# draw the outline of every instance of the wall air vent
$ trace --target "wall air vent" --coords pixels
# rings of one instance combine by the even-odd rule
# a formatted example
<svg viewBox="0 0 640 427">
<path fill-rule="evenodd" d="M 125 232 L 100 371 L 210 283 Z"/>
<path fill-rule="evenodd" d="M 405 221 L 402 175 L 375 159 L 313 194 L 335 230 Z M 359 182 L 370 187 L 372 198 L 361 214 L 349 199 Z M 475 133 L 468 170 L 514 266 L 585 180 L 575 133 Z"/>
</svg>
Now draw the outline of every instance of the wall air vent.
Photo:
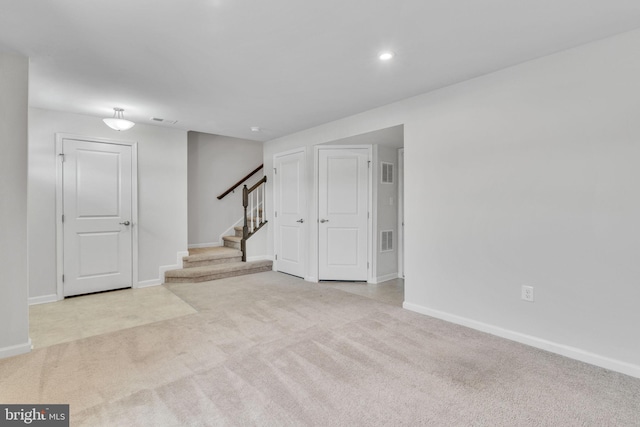
<svg viewBox="0 0 640 427">
<path fill-rule="evenodd" d="M 165 124 L 175 124 L 179 121 L 175 120 L 170 120 L 154 117 L 149 118 L 153 121 Z"/>
<path fill-rule="evenodd" d="M 381 162 L 381 183 L 393 183 L 393 163 Z"/>
<path fill-rule="evenodd" d="M 383 230 L 385 231 L 381 231 L 380 238 L 381 243 L 380 244 L 380 251 L 382 252 L 386 252 L 393 251 L 394 247 L 393 236 L 393 230 Z"/>
</svg>

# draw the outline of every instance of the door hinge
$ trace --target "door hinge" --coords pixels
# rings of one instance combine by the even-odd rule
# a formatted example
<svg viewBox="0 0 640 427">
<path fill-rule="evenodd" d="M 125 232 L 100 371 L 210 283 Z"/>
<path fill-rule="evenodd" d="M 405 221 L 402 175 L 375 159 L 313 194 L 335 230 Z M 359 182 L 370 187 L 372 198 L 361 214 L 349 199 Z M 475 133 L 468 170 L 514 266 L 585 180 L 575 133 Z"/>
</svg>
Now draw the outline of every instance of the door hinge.
<svg viewBox="0 0 640 427">
<path fill-rule="evenodd" d="M 277 216 L 277 211 L 274 211 L 274 216 L 277 217 L 278 215 Z"/>
<path fill-rule="evenodd" d="M 369 262 L 367 262 L 367 269 L 369 269 Z"/>
<path fill-rule="evenodd" d="M 278 255 L 276 253 L 275 258 L 276 261 L 278 259 Z"/>
<path fill-rule="evenodd" d="M 65 155 L 64 153 L 60 153 L 59 155 L 60 157 L 62 162 L 66 161 L 65 160 Z"/>
<path fill-rule="evenodd" d="M 61 220 L 62 220 L 62 223 L 64 223 L 65 218 L 63 213 Z"/>
<path fill-rule="evenodd" d="M 366 162 L 368 163 L 368 167 L 369 169 L 371 165 L 371 161 Z"/>
<path fill-rule="evenodd" d="M 277 168 L 273 168 L 274 172 L 274 174 L 277 174 Z"/>
<path fill-rule="evenodd" d="M 369 220 L 370 216 L 370 212 L 367 212 L 367 217 Z"/>
<path fill-rule="evenodd" d="M 64 284 L 65 280 L 65 276 L 63 273 L 62 277 L 62 281 Z"/>
</svg>

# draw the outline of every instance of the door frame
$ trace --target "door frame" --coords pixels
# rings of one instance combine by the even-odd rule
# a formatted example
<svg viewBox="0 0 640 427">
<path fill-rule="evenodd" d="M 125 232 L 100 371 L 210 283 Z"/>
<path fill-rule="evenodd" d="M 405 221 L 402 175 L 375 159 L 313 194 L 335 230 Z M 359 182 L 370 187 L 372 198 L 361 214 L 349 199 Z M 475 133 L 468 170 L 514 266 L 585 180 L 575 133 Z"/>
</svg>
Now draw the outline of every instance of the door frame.
<svg viewBox="0 0 640 427">
<path fill-rule="evenodd" d="M 55 133 L 55 142 L 56 180 L 56 263 L 57 300 L 64 300 L 64 291 L 62 278 L 64 269 L 64 240 L 62 216 L 63 214 L 63 140 L 75 140 L 87 142 L 130 146 L 132 151 L 132 178 L 131 182 L 132 188 L 132 217 L 131 221 L 132 241 L 132 288 L 138 288 L 138 182 L 137 142 L 117 140 L 107 138 L 91 137 L 65 133 Z"/>
<path fill-rule="evenodd" d="M 404 230 L 404 189 L 405 185 L 404 180 L 404 147 L 398 149 L 398 166 L 397 170 L 398 184 L 398 223 L 397 227 L 398 231 L 398 236 L 397 240 L 398 246 L 398 277 L 403 279 L 405 275 L 404 266 L 405 251 L 404 250 L 405 237 Z"/>
<path fill-rule="evenodd" d="M 277 158 L 299 153 L 303 153 L 303 162 L 305 170 L 303 174 L 302 191 L 306 193 L 306 180 L 305 180 L 307 173 L 307 151 L 306 147 L 298 148 L 277 153 L 273 155 L 273 168 L 276 169 L 276 160 Z M 303 257 L 303 276 L 304 280 L 308 280 L 309 238 L 308 226 L 303 226 L 304 240 L 305 244 L 303 249 L 305 253 Z M 274 215 L 273 244 L 273 253 L 277 255 L 278 243 L 278 234 L 279 218 Z M 278 182 L 275 176 L 273 176 L 273 212 L 276 213 L 277 203 L 277 198 L 279 193 L 279 189 L 276 184 Z M 309 218 L 308 211 L 308 206 L 309 200 L 305 200 L 305 207 L 303 205 L 304 217 Z M 273 270 L 278 272 L 278 260 L 273 256 Z"/>
<path fill-rule="evenodd" d="M 320 245 L 319 233 L 319 151 L 323 149 L 368 149 L 368 177 L 367 190 L 368 202 L 367 237 L 367 283 L 376 283 L 375 265 L 373 254 L 375 253 L 373 227 L 375 213 L 373 207 L 373 144 L 368 144 L 330 145 L 314 145 L 314 161 L 313 192 L 311 212 L 312 230 L 310 231 L 315 239 L 314 252 L 314 270 L 312 273 L 312 281 L 317 282 L 320 280 L 319 275 L 319 243 Z"/>
</svg>

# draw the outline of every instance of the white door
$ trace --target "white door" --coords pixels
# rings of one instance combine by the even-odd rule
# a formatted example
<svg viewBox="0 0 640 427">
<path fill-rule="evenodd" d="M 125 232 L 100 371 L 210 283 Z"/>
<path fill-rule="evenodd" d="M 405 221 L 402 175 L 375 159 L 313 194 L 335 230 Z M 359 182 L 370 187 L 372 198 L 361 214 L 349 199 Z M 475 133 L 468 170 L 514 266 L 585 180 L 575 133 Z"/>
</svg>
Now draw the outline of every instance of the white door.
<svg viewBox="0 0 640 427">
<path fill-rule="evenodd" d="M 320 149 L 318 153 L 319 157 L 318 191 L 319 269 L 319 280 L 343 280 L 362 281 L 367 280 L 368 240 L 368 182 L 369 176 L 368 167 L 370 151 L 368 148 L 346 148 L 342 149 Z"/>
<path fill-rule="evenodd" d="M 68 139 L 64 139 L 62 145 L 64 155 L 62 177 L 63 189 L 63 296 L 68 296 L 128 287 L 132 286 L 132 146 Z"/>
<path fill-rule="evenodd" d="M 304 151 L 292 153 L 275 157 L 274 165 L 275 169 L 275 183 L 274 187 L 275 199 L 276 231 L 276 267 L 278 271 L 301 277 L 305 275 L 306 244 L 305 233 L 307 223 L 305 190 L 304 192 L 305 156 Z"/>
</svg>

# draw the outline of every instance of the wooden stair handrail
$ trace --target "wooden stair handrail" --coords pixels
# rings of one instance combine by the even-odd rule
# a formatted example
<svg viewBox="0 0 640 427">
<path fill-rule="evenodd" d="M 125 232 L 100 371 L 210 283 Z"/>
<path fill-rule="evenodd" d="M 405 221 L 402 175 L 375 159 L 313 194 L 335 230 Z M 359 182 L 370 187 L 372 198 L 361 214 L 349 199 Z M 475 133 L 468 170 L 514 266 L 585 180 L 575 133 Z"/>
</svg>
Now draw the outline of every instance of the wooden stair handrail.
<svg viewBox="0 0 640 427">
<path fill-rule="evenodd" d="M 247 191 L 247 195 L 257 189 L 262 184 L 267 182 L 267 178 L 265 175 L 264 177 L 250 188 Z M 244 205 L 244 201 L 243 199 L 243 203 Z"/>
<path fill-rule="evenodd" d="M 256 173 L 261 169 L 262 169 L 264 165 L 262 164 L 259 166 L 240 180 L 229 188 L 229 189 L 219 196 L 218 195 L 217 199 L 220 200 L 233 191 Z"/>
</svg>

